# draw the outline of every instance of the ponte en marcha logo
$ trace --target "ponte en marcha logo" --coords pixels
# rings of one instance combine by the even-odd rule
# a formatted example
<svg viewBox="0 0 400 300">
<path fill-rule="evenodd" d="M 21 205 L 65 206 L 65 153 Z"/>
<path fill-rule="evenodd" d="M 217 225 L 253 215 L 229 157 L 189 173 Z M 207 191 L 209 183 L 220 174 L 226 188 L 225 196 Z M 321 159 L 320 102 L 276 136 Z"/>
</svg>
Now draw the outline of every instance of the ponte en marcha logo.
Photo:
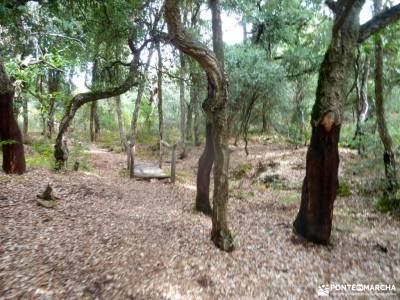
<svg viewBox="0 0 400 300">
<path fill-rule="evenodd" d="M 359 295 L 370 295 L 374 294 L 387 295 L 396 295 L 396 286 L 393 284 L 346 284 L 332 283 L 330 284 L 325 284 L 318 286 L 316 291 L 318 296 L 327 296 L 336 294 Z"/>
</svg>

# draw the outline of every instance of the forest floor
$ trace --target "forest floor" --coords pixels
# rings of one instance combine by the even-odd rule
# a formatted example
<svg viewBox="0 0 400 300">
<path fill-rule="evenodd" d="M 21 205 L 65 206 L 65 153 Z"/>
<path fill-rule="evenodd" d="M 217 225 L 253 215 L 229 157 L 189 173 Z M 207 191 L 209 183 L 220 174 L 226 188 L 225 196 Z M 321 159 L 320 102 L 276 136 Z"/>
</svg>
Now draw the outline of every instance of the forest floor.
<svg viewBox="0 0 400 300">
<path fill-rule="evenodd" d="M 10 176 L 0 173 L 0 299 L 192 299 L 315 298 L 318 286 L 325 284 L 396 284 L 398 299 L 400 293 L 400 223 L 389 216 L 376 212 L 368 195 L 361 196 L 354 187 L 364 182 L 362 175 L 351 170 L 352 163 L 357 161 L 357 155 L 349 150 L 341 149 L 341 179 L 351 187 L 345 197 L 339 197 L 335 203 L 334 224 L 330 246 L 319 246 L 307 243 L 292 234 L 292 223 L 299 207 L 301 183 L 305 172 L 305 147 L 297 149 L 292 145 L 251 143 L 248 158 L 241 147 L 232 147 L 229 213 L 230 226 L 234 236 L 236 249 L 230 253 L 224 253 L 215 248 L 209 238 L 211 223 L 209 218 L 193 210 L 197 161 L 202 149 L 193 147 L 185 160 L 179 160 L 177 166 L 178 176 L 176 185 L 163 181 L 149 181 L 130 180 L 123 171 L 125 156 L 91 146 L 89 153 L 93 171 L 56 173 L 43 168 L 32 168 L 23 176 Z M 36 205 L 36 195 L 42 192 L 48 183 L 52 185 L 55 195 L 61 198 L 59 206 L 49 209 Z M 261 181 L 256 171 L 260 162 L 267 168 Z M 142 149 L 139 153 L 142 159 L 149 158 L 149 151 Z M 388 295 L 374 295 L 382 298 Z"/>
</svg>

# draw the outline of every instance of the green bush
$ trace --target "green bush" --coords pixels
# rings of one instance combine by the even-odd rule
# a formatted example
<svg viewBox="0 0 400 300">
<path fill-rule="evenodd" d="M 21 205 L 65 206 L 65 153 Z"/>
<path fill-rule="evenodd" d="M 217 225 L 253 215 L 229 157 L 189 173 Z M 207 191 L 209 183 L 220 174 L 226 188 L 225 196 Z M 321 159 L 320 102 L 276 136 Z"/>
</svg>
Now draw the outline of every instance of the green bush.
<svg viewBox="0 0 400 300">
<path fill-rule="evenodd" d="M 30 167 L 36 167 L 53 168 L 55 162 L 53 154 L 54 147 L 50 140 L 43 138 L 32 141 L 31 149 L 32 151 L 26 153 L 29 153 L 26 158 L 27 165 Z"/>
<path fill-rule="evenodd" d="M 99 147 L 111 150 L 111 151 L 121 149 L 121 144 L 119 134 L 118 132 L 105 129 L 103 129 L 100 134 L 100 135 L 98 143 Z"/>
<path fill-rule="evenodd" d="M 235 180 L 239 180 L 243 178 L 246 174 L 252 170 L 252 166 L 250 163 L 246 163 L 238 166 L 232 170 L 231 170 L 230 174 L 230 178 L 234 179 Z"/>
<path fill-rule="evenodd" d="M 73 145 L 72 146 L 69 155 L 69 164 L 72 168 L 76 161 L 80 162 L 79 163 L 79 170 L 88 171 L 90 171 L 92 168 L 89 162 L 89 158 L 90 154 L 85 151 L 86 149 L 82 143 L 77 143 Z"/>
<path fill-rule="evenodd" d="M 381 197 L 375 202 L 374 206 L 379 212 L 384 213 L 393 212 L 394 216 L 400 217 L 400 198 L 396 197 L 389 197 L 388 195 L 384 195 Z"/>
<path fill-rule="evenodd" d="M 339 197 L 350 197 L 352 194 L 350 185 L 346 182 L 341 182 L 339 185 L 337 193 Z"/>
</svg>

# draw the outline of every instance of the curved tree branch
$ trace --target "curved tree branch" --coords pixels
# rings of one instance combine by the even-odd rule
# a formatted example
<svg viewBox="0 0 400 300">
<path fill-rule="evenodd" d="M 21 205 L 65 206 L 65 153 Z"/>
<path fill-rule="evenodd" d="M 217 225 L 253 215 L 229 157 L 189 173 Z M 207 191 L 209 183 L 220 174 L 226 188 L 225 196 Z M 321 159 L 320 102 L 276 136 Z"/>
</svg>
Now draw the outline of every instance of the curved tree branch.
<svg viewBox="0 0 400 300">
<path fill-rule="evenodd" d="M 387 26 L 399 20 L 400 18 L 400 3 L 374 17 L 369 21 L 361 26 L 358 41 L 358 43 L 362 43 L 372 35 L 377 32 L 383 29 Z"/>
<path fill-rule="evenodd" d="M 176 0 L 167 0 L 165 4 L 165 17 L 167 22 L 171 43 L 184 53 L 194 58 L 201 66 L 205 71 L 213 86 L 218 89 L 222 86 L 223 76 L 219 63 L 214 53 L 208 49 L 208 47 L 201 43 L 191 38 L 184 29 L 180 21 L 181 19 L 180 12 L 176 2 Z M 213 104 L 217 106 L 217 103 Z"/>
<path fill-rule="evenodd" d="M 122 84 L 116 87 L 107 90 L 87 92 L 78 94 L 73 97 L 66 109 L 66 111 L 60 123 L 59 130 L 56 140 L 55 147 L 54 156 L 56 160 L 56 169 L 62 168 L 68 158 L 68 151 L 65 139 L 65 135 L 71 122 L 73 119 L 77 110 L 84 104 L 102 99 L 118 96 L 126 92 L 136 84 L 137 69 L 139 68 L 140 52 L 134 54 L 134 57 L 131 62 L 128 76 Z"/>
</svg>

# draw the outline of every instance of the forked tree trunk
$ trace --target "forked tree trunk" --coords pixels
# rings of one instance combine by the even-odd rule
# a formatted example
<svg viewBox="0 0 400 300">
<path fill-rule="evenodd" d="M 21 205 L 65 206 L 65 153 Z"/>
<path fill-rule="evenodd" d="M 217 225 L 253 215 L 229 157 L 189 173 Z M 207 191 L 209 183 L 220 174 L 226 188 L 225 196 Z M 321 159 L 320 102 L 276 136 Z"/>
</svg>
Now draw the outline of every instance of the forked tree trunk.
<svg viewBox="0 0 400 300">
<path fill-rule="evenodd" d="M 388 129 L 384 109 L 383 76 L 383 43 L 380 34 L 376 34 L 375 39 L 375 89 L 376 111 L 378 130 L 384 149 L 383 162 L 384 160 L 386 183 L 386 193 L 390 198 L 394 199 L 399 186 L 397 175 L 395 153 L 393 149 L 393 142 Z M 376 14 L 381 11 L 382 4 L 381 0 L 374 0 L 374 9 Z"/>
<path fill-rule="evenodd" d="M 125 127 L 123 120 L 121 105 L 121 96 L 119 95 L 115 97 L 116 111 L 118 125 L 120 138 L 121 145 L 124 152 L 127 152 L 127 140 L 126 136 Z"/>
<path fill-rule="evenodd" d="M 13 107 L 14 87 L 5 70 L 2 59 L 0 57 L 0 87 L 1 85 L 0 94 L 0 140 L 2 144 L 3 160 L 3 165 L 2 165 L 4 172 L 11 174 L 23 174 L 26 170 L 23 141 L 21 132 L 19 128 L 13 112 Z"/>
<path fill-rule="evenodd" d="M 306 159 L 306 174 L 303 184 L 300 210 L 294 222 L 294 231 L 298 234 L 311 241 L 317 243 L 327 244 L 330 240 L 333 212 L 333 205 L 337 194 L 338 182 L 338 168 L 339 164 L 338 145 L 342 116 L 341 107 L 345 99 L 347 82 L 354 60 L 354 52 L 359 35 L 359 14 L 364 1 L 357 0 L 348 8 L 347 4 L 337 7 L 335 13 L 335 20 L 332 32 L 332 40 L 320 68 L 316 99 L 311 117 L 312 133 L 311 140 Z"/>
<path fill-rule="evenodd" d="M 168 29 L 172 43 L 181 51 L 195 59 L 207 73 L 208 85 L 208 95 L 207 99 L 203 105 L 206 115 L 211 117 L 212 123 L 212 136 L 215 159 L 214 164 L 214 189 L 211 238 L 215 245 L 222 250 L 227 251 L 234 250 L 233 238 L 228 227 L 227 216 L 228 186 L 228 174 L 229 158 L 227 128 L 225 112 L 227 101 L 227 84 L 223 70 L 223 53 L 222 32 L 220 14 L 220 9 L 218 0 L 211 0 L 210 5 L 212 13 L 213 40 L 214 52 L 210 51 L 207 47 L 191 38 L 182 27 L 180 13 L 178 6 L 178 0 L 166 0 L 165 5 L 165 18 L 168 25 Z M 201 169 L 199 163 L 199 174 Z"/>
</svg>

